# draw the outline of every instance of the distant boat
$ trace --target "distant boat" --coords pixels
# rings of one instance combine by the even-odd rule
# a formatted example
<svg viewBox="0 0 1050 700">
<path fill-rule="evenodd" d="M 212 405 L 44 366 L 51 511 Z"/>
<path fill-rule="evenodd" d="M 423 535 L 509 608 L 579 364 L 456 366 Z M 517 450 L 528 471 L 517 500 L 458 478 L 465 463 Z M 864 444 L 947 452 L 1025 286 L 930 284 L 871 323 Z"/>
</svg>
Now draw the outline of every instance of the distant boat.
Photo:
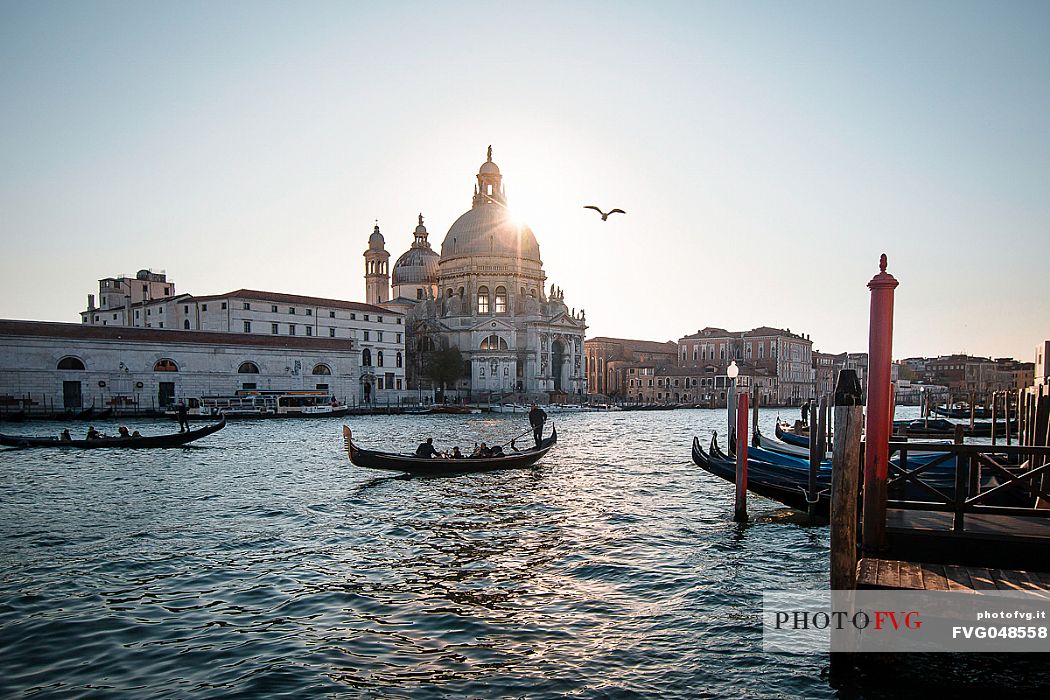
<svg viewBox="0 0 1050 700">
<path fill-rule="evenodd" d="M 226 425 L 226 421 L 223 417 L 218 423 L 193 430 L 184 432 L 153 436 L 129 437 L 106 437 L 90 440 L 62 440 L 52 437 L 0 435 L 0 445 L 11 447 L 38 447 L 84 449 L 113 448 L 129 448 L 134 449 L 179 447 L 223 429 Z"/>
<path fill-rule="evenodd" d="M 480 414 L 482 409 L 469 406 L 449 404 L 451 405 L 437 405 L 432 408 L 432 413 L 437 414 L 455 414 L 459 415 L 474 414 Z"/>
<path fill-rule="evenodd" d="M 505 404 L 493 404 L 489 406 L 489 411 L 495 413 L 518 413 L 522 414 L 530 412 L 530 407 L 522 404 L 512 403 L 507 403 Z"/>
<path fill-rule="evenodd" d="M 451 459 L 445 458 L 425 458 L 407 454 L 392 453 L 363 449 L 353 441 L 353 435 L 350 428 L 344 424 L 343 431 L 344 441 L 350 461 L 357 466 L 375 469 L 404 472 L 415 475 L 447 475 L 474 472 L 522 468 L 533 465 L 543 457 L 557 443 L 557 431 L 553 429 L 550 437 L 543 440 L 538 447 L 497 457 L 487 457 Z"/>
<path fill-rule="evenodd" d="M 940 405 L 941 406 L 930 407 L 930 412 L 946 417 L 960 419 L 969 419 L 971 416 L 971 408 L 967 405 L 956 405 L 952 406 Z M 974 407 L 973 416 L 976 418 L 986 419 L 991 418 L 991 410 L 982 406 Z"/>
</svg>

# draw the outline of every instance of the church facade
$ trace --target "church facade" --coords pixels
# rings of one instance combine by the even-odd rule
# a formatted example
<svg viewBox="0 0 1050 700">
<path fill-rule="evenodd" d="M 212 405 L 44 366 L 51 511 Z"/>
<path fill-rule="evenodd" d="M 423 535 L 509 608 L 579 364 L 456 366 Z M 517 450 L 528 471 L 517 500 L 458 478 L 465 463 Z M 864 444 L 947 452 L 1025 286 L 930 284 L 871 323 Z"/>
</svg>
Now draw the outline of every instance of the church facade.
<svg viewBox="0 0 1050 700">
<path fill-rule="evenodd" d="M 410 249 L 398 258 L 388 276 L 386 242 L 376 225 L 365 253 L 366 300 L 406 314 L 409 387 L 433 386 L 427 379 L 428 354 L 457 348 L 464 363 L 460 376 L 447 387 L 487 396 L 525 395 L 532 399 L 587 394 L 584 364 L 585 314 L 567 307 L 563 291 L 552 284 L 548 290 L 538 243 L 532 229 L 509 216 L 502 176 L 490 150 L 477 175 L 471 207 L 451 225 L 437 252 L 431 247 L 421 214 Z"/>
</svg>

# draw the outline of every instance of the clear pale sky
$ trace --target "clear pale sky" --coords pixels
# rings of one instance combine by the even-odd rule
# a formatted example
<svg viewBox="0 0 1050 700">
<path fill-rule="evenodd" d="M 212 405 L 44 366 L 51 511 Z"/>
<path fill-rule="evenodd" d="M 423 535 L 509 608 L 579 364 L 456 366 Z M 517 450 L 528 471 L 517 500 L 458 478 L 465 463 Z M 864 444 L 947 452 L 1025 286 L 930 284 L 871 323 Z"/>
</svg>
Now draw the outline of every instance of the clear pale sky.
<svg viewBox="0 0 1050 700">
<path fill-rule="evenodd" d="M 587 310 L 588 334 L 671 340 L 709 325 L 739 330 L 765 324 L 810 334 L 818 350 L 867 350 L 868 282 L 883 251 L 898 280 L 894 356 L 970 353 L 1032 360 L 1036 343 L 1050 337 L 1047 255 L 1050 229 L 1050 3 L 786 3 L 542 3 L 7 2 L 0 5 L 0 317 L 76 321 L 98 279 L 148 267 L 166 270 L 180 292 L 210 295 L 242 287 L 363 300 L 363 252 L 376 218 L 394 258 L 408 247 L 418 211 L 424 213 L 435 249 L 456 217 L 469 208 L 474 175 L 492 143 L 513 211 L 536 231 L 549 280 L 565 290 L 568 305 Z M 584 204 L 627 209 L 603 223 Z"/>
</svg>

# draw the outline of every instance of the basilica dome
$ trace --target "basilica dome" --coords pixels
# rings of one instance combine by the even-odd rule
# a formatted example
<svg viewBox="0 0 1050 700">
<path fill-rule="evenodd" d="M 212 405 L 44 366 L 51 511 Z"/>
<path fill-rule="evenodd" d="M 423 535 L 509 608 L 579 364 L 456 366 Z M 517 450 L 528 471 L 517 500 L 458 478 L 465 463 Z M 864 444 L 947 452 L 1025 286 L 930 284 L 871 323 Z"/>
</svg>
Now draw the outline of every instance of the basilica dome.
<svg viewBox="0 0 1050 700">
<path fill-rule="evenodd" d="M 395 287 L 407 284 L 433 284 L 437 279 L 439 256 L 431 247 L 427 239 L 429 234 L 423 223 L 423 215 L 419 214 L 417 226 L 414 231 L 414 240 L 410 249 L 400 256 L 394 265 L 392 272 L 392 283 Z"/>
<path fill-rule="evenodd" d="M 447 233 L 441 247 L 441 259 L 475 256 L 500 256 L 540 261 L 539 245 L 530 227 L 513 220 L 505 206 L 495 202 L 483 202 L 476 205 L 457 219 Z"/>
<path fill-rule="evenodd" d="M 439 257 L 437 253 L 430 248 L 414 248 L 410 249 L 400 256 L 392 268 L 392 284 L 396 286 L 406 284 L 428 284 L 436 282 Z"/>
</svg>

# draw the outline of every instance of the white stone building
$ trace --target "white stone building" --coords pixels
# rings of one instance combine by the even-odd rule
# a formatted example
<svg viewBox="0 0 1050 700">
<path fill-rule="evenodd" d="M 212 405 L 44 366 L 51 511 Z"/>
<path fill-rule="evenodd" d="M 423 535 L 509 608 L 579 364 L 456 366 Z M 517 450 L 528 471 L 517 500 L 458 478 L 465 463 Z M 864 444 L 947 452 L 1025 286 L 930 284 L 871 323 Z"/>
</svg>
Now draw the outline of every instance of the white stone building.
<svg viewBox="0 0 1050 700">
<path fill-rule="evenodd" d="M 364 402 L 397 402 L 405 388 L 405 319 L 402 311 L 356 302 L 246 289 L 241 289 L 219 295 L 197 296 L 185 294 L 133 302 L 123 307 L 114 306 L 119 297 L 103 298 L 106 308 L 90 308 L 80 314 L 84 325 L 112 326 L 244 334 L 251 336 L 272 336 L 341 341 L 359 355 L 359 395 Z M 100 280 L 100 295 L 104 287 L 113 278 Z"/>
<path fill-rule="evenodd" d="M 452 223 L 437 254 L 431 249 L 421 214 L 411 248 L 395 262 L 392 273 L 394 294 L 387 308 L 405 309 L 410 334 L 409 351 L 414 356 L 436 346 L 458 348 L 465 361 L 464 377 L 453 387 L 485 395 L 527 394 L 535 397 L 586 394 L 586 378 L 583 362 L 583 346 L 586 328 L 584 312 L 567 307 L 561 290 L 552 286 L 548 294 L 538 242 L 531 229 L 510 217 L 500 170 L 492 160 L 490 146 L 487 159 L 479 168 L 471 208 Z M 385 241 L 376 226 L 365 254 L 366 295 L 370 301 L 384 296 Z"/>
<path fill-rule="evenodd" d="M 28 321 L 0 320 L 0 405 L 7 411 L 25 408 L 37 414 L 93 406 L 99 409 L 114 407 L 124 410 L 158 410 L 177 398 L 231 394 L 244 390 L 324 390 L 350 403 L 361 403 L 359 351 L 345 340 L 282 335 L 258 336 L 239 333 L 184 331 Z"/>
</svg>

